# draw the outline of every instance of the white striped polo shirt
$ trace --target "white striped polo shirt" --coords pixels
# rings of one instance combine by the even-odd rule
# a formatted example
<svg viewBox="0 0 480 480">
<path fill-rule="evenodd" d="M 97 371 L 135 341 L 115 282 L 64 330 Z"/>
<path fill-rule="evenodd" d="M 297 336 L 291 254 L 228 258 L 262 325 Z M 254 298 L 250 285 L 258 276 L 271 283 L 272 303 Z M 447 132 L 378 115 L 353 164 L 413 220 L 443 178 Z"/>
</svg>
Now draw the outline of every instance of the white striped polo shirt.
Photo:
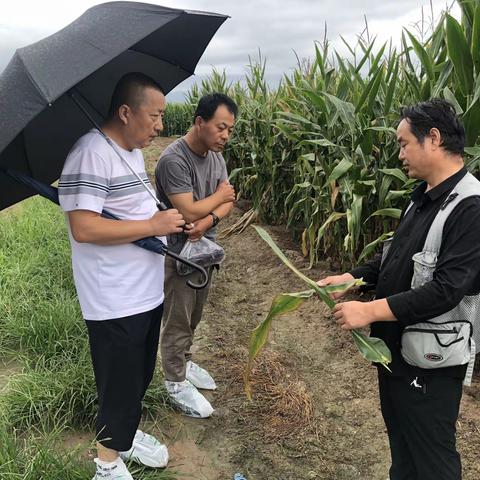
<svg viewBox="0 0 480 480">
<path fill-rule="evenodd" d="M 103 245 L 76 242 L 69 227 L 69 234 L 72 251 L 72 264 L 75 283 L 83 317 L 88 320 L 101 320 L 119 318 L 149 311 L 163 302 L 164 264 L 164 257 L 160 255 L 143 249 L 133 244 Z M 67 157 L 59 183 L 60 205 L 65 212 L 76 210 L 88 210 L 99 213 L 105 209 L 122 220 L 144 220 L 150 218 L 157 210 L 155 203 L 125 164 L 96 130 L 92 130 L 77 141 Z M 145 171 L 143 156 L 139 148 L 129 152 L 117 145 L 118 150 L 147 184 L 152 188 Z"/>
</svg>

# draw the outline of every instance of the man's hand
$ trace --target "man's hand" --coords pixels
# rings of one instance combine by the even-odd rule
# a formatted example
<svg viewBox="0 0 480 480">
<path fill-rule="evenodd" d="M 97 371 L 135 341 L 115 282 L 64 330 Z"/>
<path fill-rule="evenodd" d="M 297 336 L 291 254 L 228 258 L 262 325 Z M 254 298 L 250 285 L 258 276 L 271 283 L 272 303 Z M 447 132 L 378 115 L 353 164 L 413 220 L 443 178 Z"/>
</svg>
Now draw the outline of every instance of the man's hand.
<svg viewBox="0 0 480 480">
<path fill-rule="evenodd" d="M 208 229 L 212 228 L 212 223 L 213 219 L 211 215 L 207 216 L 193 223 L 193 228 L 192 228 L 184 232 L 188 235 L 188 239 L 193 242 L 200 240 Z"/>
<path fill-rule="evenodd" d="M 329 285 L 336 285 L 348 282 L 355 279 L 350 273 L 345 273 L 340 275 L 329 276 L 325 278 L 318 281 L 317 284 L 322 287 Z M 340 298 L 345 295 L 346 291 L 342 292 L 330 294 L 330 297 L 335 300 Z"/>
<path fill-rule="evenodd" d="M 397 320 L 389 306 L 387 299 L 383 298 L 369 302 L 350 301 L 336 304 L 333 310 L 333 314 L 340 327 L 345 330 L 349 330 L 364 327 L 374 322 L 381 321 L 395 321 Z"/>
<path fill-rule="evenodd" d="M 180 213 L 175 209 L 167 209 L 169 210 L 160 211 L 156 212 L 149 220 L 151 226 L 152 232 L 152 236 L 162 236 L 174 233 L 179 233 L 183 231 L 183 226 L 185 225 L 185 221 Z"/>
<path fill-rule="evenodd" d="M 374 321 L 372 306 L 371 302 L 348 301 L 350 302 L 338 303 L 333 309 L 333 314 L 338 325 L 344 330 L 348 330 L 365 327 Z"/>
<path fill-rule="evenodd" d="M 234 187 L 227 180 L 223 180 L 225 181 L 220 182 L 216 189 L 215 194 L 221 201 L 223 203 L 235 202 L 236 198 Z"/>
</svg>

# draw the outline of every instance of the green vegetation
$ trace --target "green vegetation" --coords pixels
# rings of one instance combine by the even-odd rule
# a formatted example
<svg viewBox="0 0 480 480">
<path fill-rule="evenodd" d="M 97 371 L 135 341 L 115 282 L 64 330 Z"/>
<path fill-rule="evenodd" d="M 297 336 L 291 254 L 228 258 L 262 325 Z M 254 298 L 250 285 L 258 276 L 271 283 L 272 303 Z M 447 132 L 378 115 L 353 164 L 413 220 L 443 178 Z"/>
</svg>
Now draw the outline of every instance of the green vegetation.
<svg viewBox="0 0 480 480">
<path fill-rule="evenodd" d="M 239 105 L 241 114 L 232 140 L 226 153 L 233 181 L 240 197 L 251 201 L 252 212 L 244 217 L 249 222 L 256 216 L 265 222 L 286 224 L 301 243 L 303 252 L 313 266 L 320 259 L 334 258 L 345 264 L 370 255 L 379 242 L 389 235 L 414 184 L 399 167 L 395 128 L 400 107 L 436 96 L 452 101 L 466 125 L 468 147 L 467 166 L 476 172 L 480 162 L 480 148 L 476 144 L 480 130 L 480 0 L 461 0 L 462 18 L 458 21 L 446 13 L 436 25 L 423 25 L 416 32 L 403 30 L 400 49 L 389 44 L 379 45 L 365 32 L 354 47 L 344 42 L 349 52 L 347 59 L 330 49 L 328 42 L 314 44 L 311 61 L 302 62 L 272 90 L 265 80 L 265 61 L 251 62 L 244 82 L 228 82 L 225 74 L 214 71 L 209 78 L 191 89 L 184 104 L 168 105 L 165 117 L 166 135 L 182 135 L 188 129 L 198 98 L 206 92 L 218 91 L 230 94 Z M 95 389 L 88 349 L 86 329 L 81 318 L 70 269 L 70 252 L 63 216 L 58 206 L 36 197 L 2 214 L 0 225 L 0 359 L 15 359 L 19 370 L 2 389 L 0 399 L 0 478 L 26 480 L 72 480 L 89 478 L 94 468 L 87 454 L 88 449 L 64 452 L 60 448 L 66 435 L 79 428 L 92 431 L 95 412 Z M 168 407 L 158 375 L 146 395 L 145 413 L 155 419 Z M 285 295 L 280 299 L 284 310 L 296 307 L 313 292 Z M 139 479 L 173 479 L 173 472 L 134 471 Z M 361 338 L 354 335 L 360 349 L 367 348 Z M 309 284 L 323 298 L 325 293 Z M 256 348 L 262 345 L 260 336 Z"/>
<path fill-rule="evenodd" d="M 345 42 L 349 58 L 342 58 L 339 53 L 330 50 L 328 43 L 315 44 L 311 61 L 300 63 L 293 73 L 285 75 L 277 89 L 270 89 L 265 80 L 265 63 L 262 59 L 251 65 L 243 83 L 228 83 L 223 75 L 216 72 L 199 87 L 192 89 L 187 99 L 187 105 L 194 104 L 199 95 L 209 91 L 221 91 L 229 94 L 239 103 L 241 115 L 227 153 L 232 180 L 241 197 L 251 201 L 253 210 L 262 221 L 287 225 L 297 239 L 301 240 L 303 250 L 313 266 L 319 259 L 334 258 L 346 265 L 358 259 L 365 247 L 369 245 L 363 256 L 370 254 L 376 245 L 375 240 L 393 229 L 414 183 L 400 170 L 395 132 L 400 107 L 436 96 L 452 100 L 466 125 L 469 169 L 476 171 L 480 160 L 480 148 L 475 146 L 480 128 L 480 0 L 461 0 L 462 18 L 460 22 L 445 13 L 436 25 L 420 24 L 416 30 L 403 30 L 400 49 L 389 43 L 380 46 L 365 31 L 354 47 Z"/>
<path fill-rule="evenodd" d="M 266 231 L 261 227 L 253 226 L 259 235 L 286 266 L 309 286 L 310 290 L 293 293 L 283 293 L 278 295 L 273 299 L 270 310 L 265 318 L 251 333 L 248 362 L 244 376 L 245 391 L 248 398 L 252 400 L 252 393 L 250 383 L 250 376 L 254 361 L 265 344 L 274 318 L 298 309 L 306 300 L 316 294 L 332 310 L 337 303 L 329 297 L 331 293 L 343 292 L 365 284 L 360 278 L 343 284 L 321 287 L 317 283 L 306 276 L 293 265 Z M 388 365 L 391 361 L 391 352 L 381 339 L 368 336 L 357 330 L 351 330 L 352 337 L 360 352 L 367 361 L 381 364 L 390 371 Z"/>
</svg>

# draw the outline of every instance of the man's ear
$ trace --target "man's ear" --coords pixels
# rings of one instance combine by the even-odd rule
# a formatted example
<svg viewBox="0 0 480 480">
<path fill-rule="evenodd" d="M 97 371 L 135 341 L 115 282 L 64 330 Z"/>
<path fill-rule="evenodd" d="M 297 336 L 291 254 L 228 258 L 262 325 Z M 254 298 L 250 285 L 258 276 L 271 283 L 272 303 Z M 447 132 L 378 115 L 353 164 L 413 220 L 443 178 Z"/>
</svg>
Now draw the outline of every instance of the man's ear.
<svg viewBox="0 0 480 480">
<path fill-rule="evenodd" d="M 429 140 L 432 144 L 432 147 L 435 149 L 439 148 L 442 144 L 443 142 L 440 131 L 436 128 L 431 128 L 429 134 Z"/>
<path fill-rule="evenodd" d="M 119 107 L 118 111 L 118 115 L 121 122 L 125 125 L 127 125 L 130 117 L 131 111 L 130 107 L 128 105 L 124 104 Z"/>
<path fill-rule="evenodd" d="M 198 127 L 202 126 L 204 122 L 203 118 L 199 115 L 198 114 L 195 118 L 194 122 L 194 126 L 197 127 Z"/>
</svg>

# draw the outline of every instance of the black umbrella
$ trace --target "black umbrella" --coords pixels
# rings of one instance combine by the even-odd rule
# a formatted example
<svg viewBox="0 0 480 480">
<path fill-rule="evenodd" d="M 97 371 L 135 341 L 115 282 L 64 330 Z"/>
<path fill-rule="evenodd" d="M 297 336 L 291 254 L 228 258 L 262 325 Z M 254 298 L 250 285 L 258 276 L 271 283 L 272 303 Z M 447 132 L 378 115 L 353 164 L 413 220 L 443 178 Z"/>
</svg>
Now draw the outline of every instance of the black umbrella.
<svg viewBox="0 0 480 480">
<path fill-rule="evenodd" d="M 0 77 L 0 166 L 14 169 L 49 184 L 58 179 L 68 152 L 76 140 L 91 128 L 90 122 L 72 99 L 72 91 L 98 123 L 106 116 L 114 86 L 125 73 L 137 71 L 148 75 L 158 82 L 166 93 L 192 74 L 199 59 L 214 34 L 227 17 L 219 14 L 173 9 L 144 3 L 128 2 L 110 2 L 93 7 L 64 29 L 34 44 L 18 49 Z M 21 187 L 7 175 L 0 173 L 0 210 L 34 194 L 30 187 Z"/>
<path fill-rule="evenodd" d="M 201 55 L 214 34 L 227 17 L 219 14 L 174 9 L 136 2 L 110 2 L 93 7 L 72 23 L 52 36 L 24 48 L 18 49 L 0 77 L 0 210 L 38 192 L 27 181 L 20 184 L 3 171 L 13 169 L 35 180 L 49 184 L 58 178 L 69 150 L 77 139 L 91 128 L 91 122 L 101 122 L 106 116 L 114 86 L 123 74 L 134 71 L 145 73 L 158 82 L 166 93 L 192 74 Z"/>
</svg>

